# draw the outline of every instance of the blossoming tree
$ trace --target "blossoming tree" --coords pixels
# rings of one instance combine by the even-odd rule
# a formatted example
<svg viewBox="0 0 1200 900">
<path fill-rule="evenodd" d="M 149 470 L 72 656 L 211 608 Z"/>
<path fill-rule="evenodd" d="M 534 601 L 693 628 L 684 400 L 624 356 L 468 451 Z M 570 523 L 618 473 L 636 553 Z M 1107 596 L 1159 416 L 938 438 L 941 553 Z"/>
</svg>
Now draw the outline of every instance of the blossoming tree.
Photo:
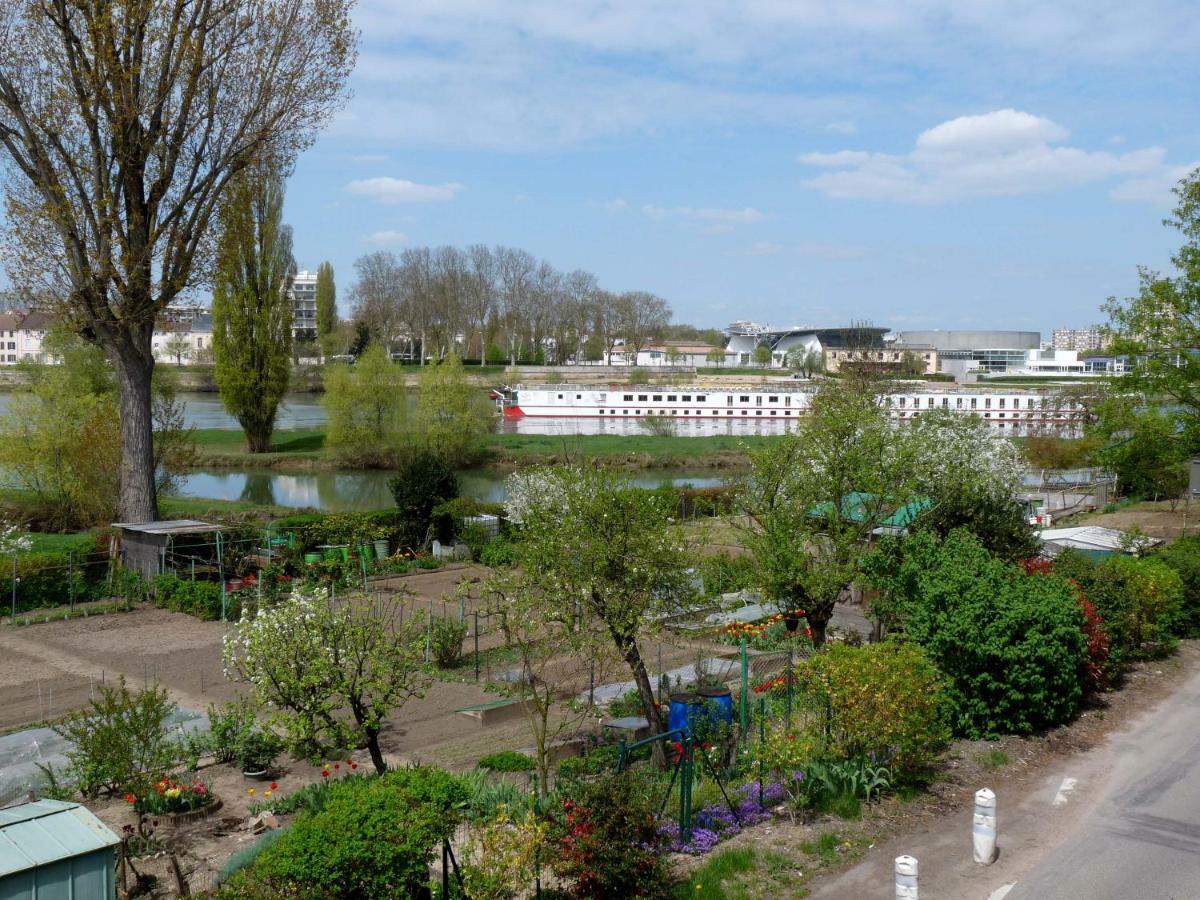
<svg viewBox="0 0 1200 900">
<path fill-rule="evenodd" d="M 341 749 L 363 741 L 378 772 L 387 771 L 378 739 L 386 717 L 413 697 L 420 697 L 430 681 L 421 668 L 424 622 L 414 615 L 402 622 L 396 600 L 378 603 L 370 598 L 356 596 L 332 603 L 321 588 L 298 588 L 289 599 L 250 618 L 244 617 L 224 641 L 225 675 L 249 682 L 256 700 L 273 711 L 272 720 L 285 729 L 293 750 L 310 755 L 330 747 Z"/>
</svg>

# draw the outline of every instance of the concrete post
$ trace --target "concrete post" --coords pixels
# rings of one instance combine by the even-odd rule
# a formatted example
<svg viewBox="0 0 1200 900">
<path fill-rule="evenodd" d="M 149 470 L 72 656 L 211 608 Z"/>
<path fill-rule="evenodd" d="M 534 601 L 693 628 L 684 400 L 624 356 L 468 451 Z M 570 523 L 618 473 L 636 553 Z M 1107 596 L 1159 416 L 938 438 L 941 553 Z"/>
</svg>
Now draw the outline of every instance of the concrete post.
<svg viewBox="0 0 1200 900">
<path fill-rule="evenodd" d="M 918 862 L 916 858 L 908 855 L 902 855 L 895 858 L 895 894 L 896 900 L 918 900 Z"/>
<path fill-rule="evenodd" d="M 996 800 L 994 792 L 985 788 L 976 792 L 973 819 L 973 842 L 975 863 L 982 865 L 989 865 L 996 859 Z"/>
</svg>

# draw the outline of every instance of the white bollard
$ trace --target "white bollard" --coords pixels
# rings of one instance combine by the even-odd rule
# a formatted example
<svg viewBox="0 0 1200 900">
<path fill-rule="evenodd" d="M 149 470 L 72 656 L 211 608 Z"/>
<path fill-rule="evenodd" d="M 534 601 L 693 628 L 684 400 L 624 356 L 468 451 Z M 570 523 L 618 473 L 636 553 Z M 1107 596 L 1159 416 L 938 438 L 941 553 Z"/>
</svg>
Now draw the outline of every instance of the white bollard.
<svg viewBox="0 0 1200 900">
<path fill-rule="evenodd" d="M 996 800 L 994 792 L 985 788 L 976 792 L 973 820 L 973 833 L 974 859 L 977 864 L 989 865 L 996 859 Z"/>
<path fill-rule="evenodd" d="M 895 858 L 895 892 L 896 900 L 918 900 L 918 862 L 916 858 L 908 855 L 903 855 Z"/>
</svg>

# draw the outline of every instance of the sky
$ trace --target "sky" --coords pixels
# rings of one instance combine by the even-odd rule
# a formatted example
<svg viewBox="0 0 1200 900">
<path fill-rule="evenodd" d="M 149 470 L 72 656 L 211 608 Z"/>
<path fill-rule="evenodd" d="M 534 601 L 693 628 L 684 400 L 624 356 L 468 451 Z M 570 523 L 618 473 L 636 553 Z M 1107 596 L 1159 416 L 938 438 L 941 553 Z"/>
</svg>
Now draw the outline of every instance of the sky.
<svg viewBox="0 0 1200 900">
<path fill-rule="evenodd" d="M 1171 185 L 1200 161 L 1199 4 L 1185 0 L 752 0 L 360 0 L 354 16 L 362 37 L 352 99 L 299 162 L 289 182 L 286 211 L 301 268 L 333 262 L 344 312 L 355 259 L 373 250 L 478 242 L 519 246 L 563 269 L 592 270 L 608 290 L 650 290 L 670 300 L 677 320 L 718 327 L 740 317 L 780 325 L 840 325 L 854 319 L 897 328 L 997 327 L 1041 330 L 1097 323 L 1104 298 L 1136 291 L 1138 265 L 1166 268 L 1179 235 L 1161 224 L 1172 204 Z"/>
</svg>

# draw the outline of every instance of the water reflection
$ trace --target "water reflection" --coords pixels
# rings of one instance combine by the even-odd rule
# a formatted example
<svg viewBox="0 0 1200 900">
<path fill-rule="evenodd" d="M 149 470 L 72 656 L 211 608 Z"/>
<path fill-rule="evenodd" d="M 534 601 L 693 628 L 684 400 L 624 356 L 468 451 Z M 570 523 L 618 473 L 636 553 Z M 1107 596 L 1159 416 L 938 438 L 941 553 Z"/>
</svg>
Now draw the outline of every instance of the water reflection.
<svg viewBox="0 0 1200 900">
<path fill-rule="evenodd" d="M 242 500 L 261 505 L 273 505 L 291 508 L 312 508 L 332 512 L 364 511 L 389 507 L 395 504 L 388 483 L 393 474 L 386 471 L 322 472 L 294 474 L 246 469 L 193 472 L 182 477 L 178 493 L 183 496 L 219 500 Z M 506 497 L 504 474 L 479 470 L 459 472 L 460 491 L 464 495 L 490 502 L 502 502 Z M 724 482 L 722 477 L 666 470 L 635 476 L 632 482 L 643 487 L 655 487 L 665 484 L 689 484 L 696 487 L 716 486 Z"/>
</svg>

